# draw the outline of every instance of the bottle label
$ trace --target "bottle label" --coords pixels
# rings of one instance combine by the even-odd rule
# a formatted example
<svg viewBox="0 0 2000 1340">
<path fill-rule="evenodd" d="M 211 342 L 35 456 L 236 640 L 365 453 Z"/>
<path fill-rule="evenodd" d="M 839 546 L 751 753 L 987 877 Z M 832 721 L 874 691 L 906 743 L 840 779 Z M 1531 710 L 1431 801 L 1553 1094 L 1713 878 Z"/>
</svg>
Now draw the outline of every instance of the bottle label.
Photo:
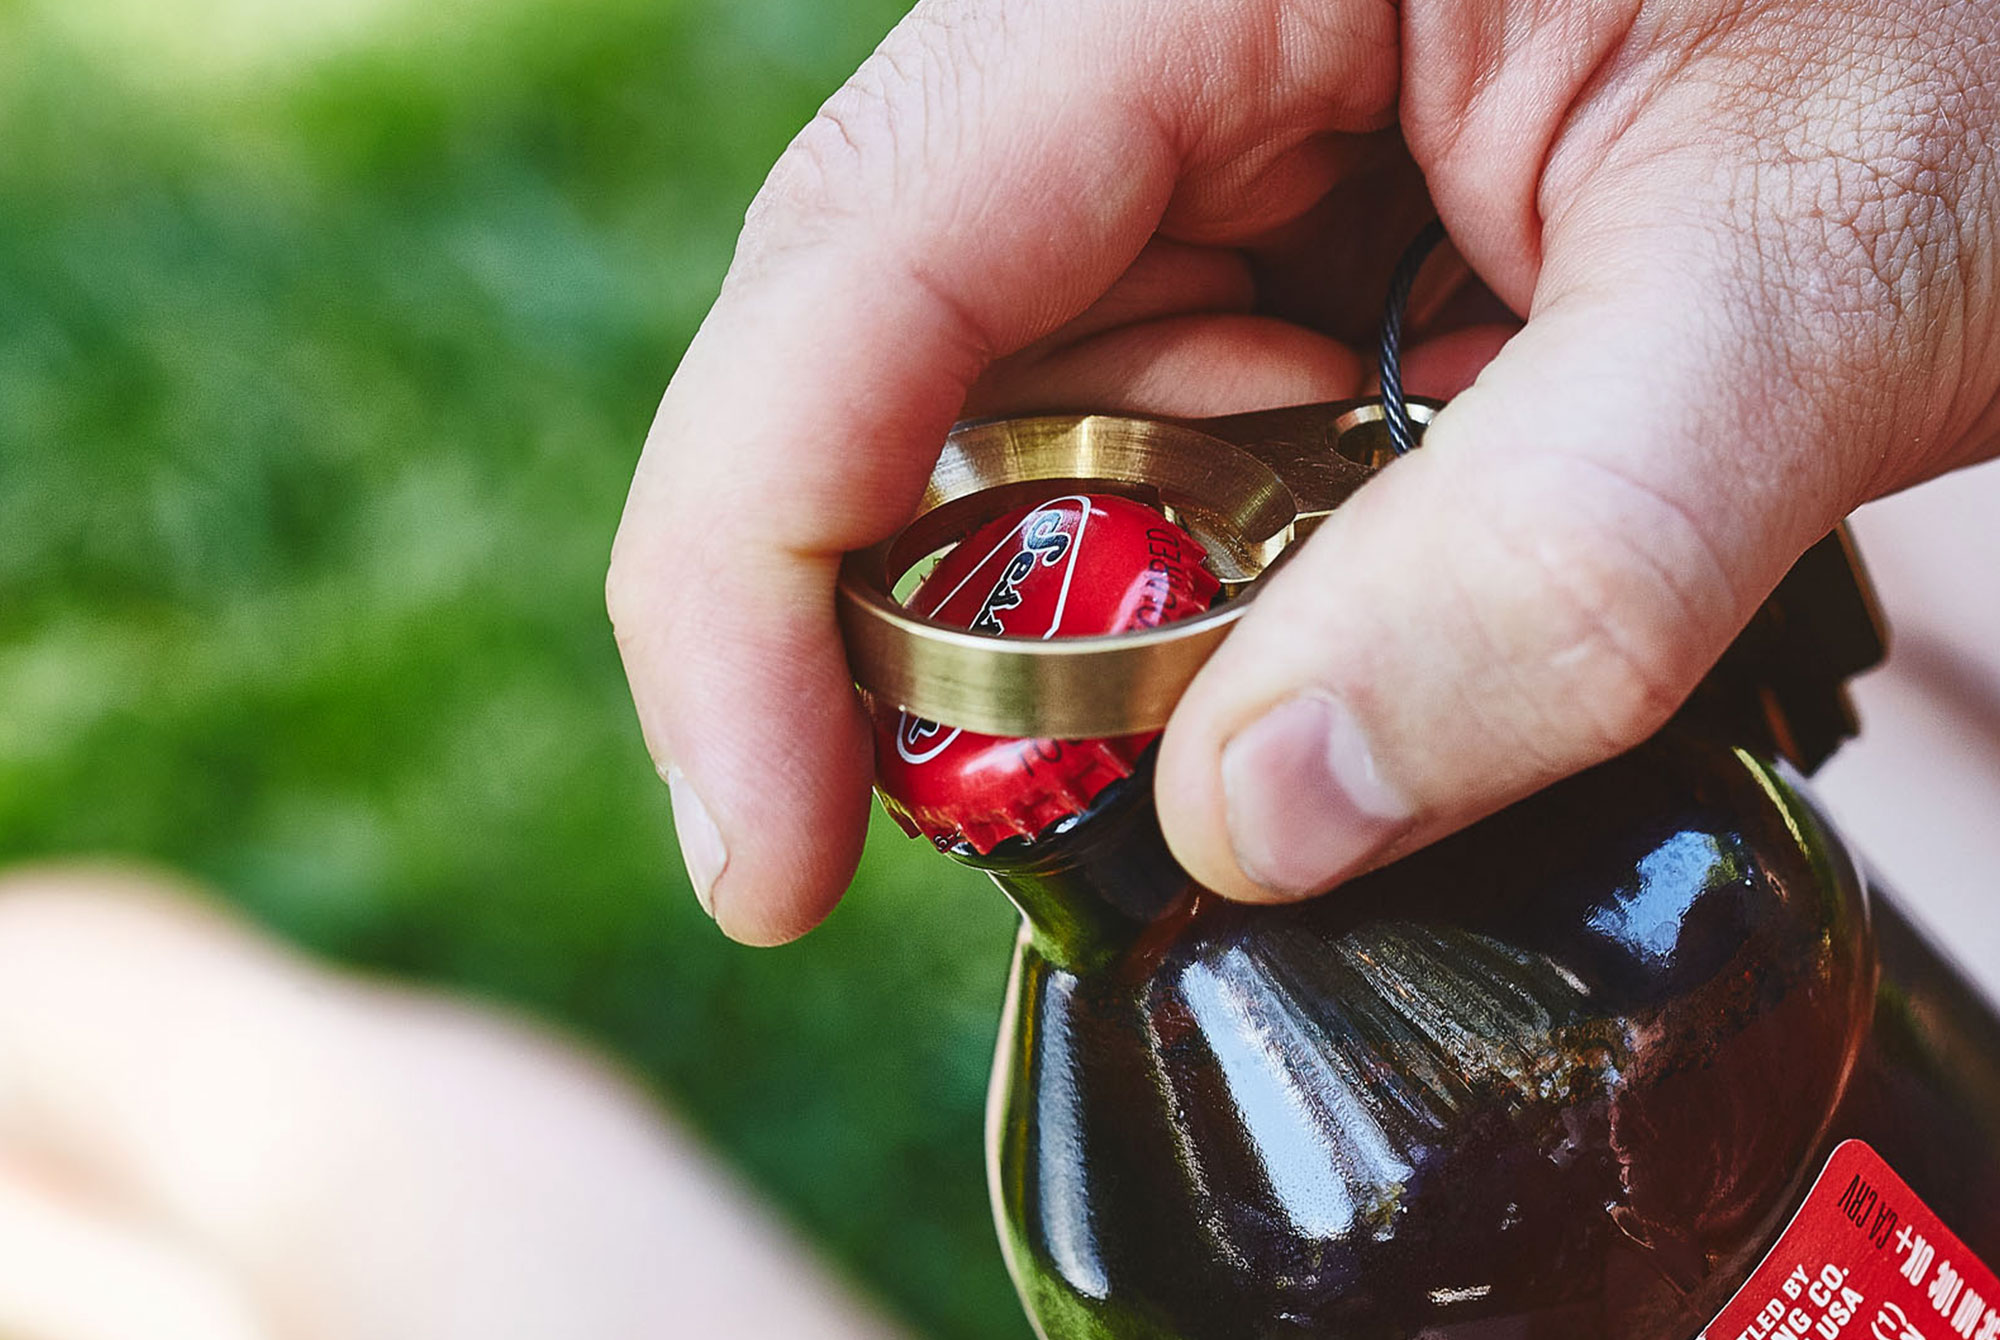
<svg viewBox="0 0 2000 1340">
<path fill-rule="evenodd" d="M 1852 1139 L 1839 1147 L 1775 1247 L 1721 1314 L 1701 1334 L 1703 1340 L 2000 1340 L 2000 1277 L 1978 1260 L 1866 1143 Z"/>
</svg>

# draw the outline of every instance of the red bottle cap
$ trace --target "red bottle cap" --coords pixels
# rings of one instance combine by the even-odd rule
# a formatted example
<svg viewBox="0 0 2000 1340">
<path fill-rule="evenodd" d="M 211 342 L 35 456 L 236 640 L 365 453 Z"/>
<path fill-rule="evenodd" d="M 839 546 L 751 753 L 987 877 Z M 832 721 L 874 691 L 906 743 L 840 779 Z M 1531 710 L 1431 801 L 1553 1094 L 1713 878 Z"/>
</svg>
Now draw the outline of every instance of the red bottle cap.
<svg viewBox="0 0 2000 1340">
<path fill-rule="evenodd" d="M 1115 495 L 1068 495 L 1012 512 L 984 526 L 945 555 L 908 600 L 908 607 L 938 620 L 989 633 L 1044 637 L 1099 635 L 1155 626 L 1207 610 L 1220 585 L 1202 565 L 1206 550 L 1183 531 L 1143 504 Z M 964 842 L 982 854 L 1010 837 L 1034 838 L 1056 822 L 1084 811 L 1108 785 L 1126 776 L 1158 732 L 1095 740 L 1012 739 L 975 734 L 911 716 L 885 703 L 876 703 L 877 784 L 886 809 L 912 836 L 925 835 L 943 850 Z"/>
</svg>

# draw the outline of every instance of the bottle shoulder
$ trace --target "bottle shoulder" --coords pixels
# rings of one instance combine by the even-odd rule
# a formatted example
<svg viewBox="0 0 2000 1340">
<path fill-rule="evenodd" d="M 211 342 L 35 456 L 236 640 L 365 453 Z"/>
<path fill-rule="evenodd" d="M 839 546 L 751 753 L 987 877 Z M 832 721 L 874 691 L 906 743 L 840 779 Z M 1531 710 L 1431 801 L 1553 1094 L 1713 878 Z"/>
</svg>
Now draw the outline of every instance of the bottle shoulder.
<svg viewBox="0 0 2000 1340">
<path fill-rule="evenodd" d="M 1205 895 L 1107 966 L 1078 975 L 1024 953 L 1019 1020 L 996 1109 L 1000 1163 L 1067 1173 L 1007 1181 L 1020 1192 L 1003 1210 L 1035 1241 L 1034 1224 L 1087 1224 L 1107 1259 L 1146 1271 L 1148 1297 L 1196 1274 L 1234 1307 L 1373 1318 L 1415 1330 L 1465 1317 L 1554 1317 L 1566 1308 L 1603 1308 L 1615 1283 L 1630 1307 L 1680 1319 L 1740 1278 L 1810 1169 L 1865 1031 L 1873 980 L 1865 893 L 1839 841 L 1780 767 L 1699 739 L 1663 739 L 1310 904 L 1245 910 Z M 1029 1188 L 1069 1186 L 1064 1214 Z"/>
</svg>

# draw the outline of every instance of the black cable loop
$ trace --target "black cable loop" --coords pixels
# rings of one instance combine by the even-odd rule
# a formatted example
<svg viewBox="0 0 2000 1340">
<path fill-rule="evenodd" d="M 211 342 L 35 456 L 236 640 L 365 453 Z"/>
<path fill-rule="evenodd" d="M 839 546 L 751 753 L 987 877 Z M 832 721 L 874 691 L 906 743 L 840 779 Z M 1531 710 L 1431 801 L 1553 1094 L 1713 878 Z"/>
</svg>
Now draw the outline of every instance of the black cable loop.
<svg viewBox="0 0 2000 1340">
<path fill-rule="evenodd" d="M 1405 455 L 1417 446 L 1422 430 L 1411 421 L 1401 377 L 1400 361 L 1403 317 L 1413 285 L 1425 260 L 1446 235 L 1441 220 L 1433 219 L 1406 248 L 1393 273 L 1382 319 L 1379 343 L 1379 378 L 1386 424 L 1394 454 Z"/>
</svg>

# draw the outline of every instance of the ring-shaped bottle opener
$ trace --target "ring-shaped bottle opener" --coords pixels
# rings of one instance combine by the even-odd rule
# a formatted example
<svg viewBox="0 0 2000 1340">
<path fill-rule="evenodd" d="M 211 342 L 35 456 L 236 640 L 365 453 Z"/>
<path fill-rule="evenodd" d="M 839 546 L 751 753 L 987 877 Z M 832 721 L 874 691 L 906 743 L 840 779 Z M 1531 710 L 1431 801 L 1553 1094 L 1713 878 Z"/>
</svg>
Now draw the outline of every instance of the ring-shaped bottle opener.
<svg viewBox="0 0 2000 1340">
<path fill-rule="evenodd" d="M 948 437 L 915 519 L 892 540 L 846 557 L 838 579 L 837 608 L 854 681 L 868 692 L 916 715 L 978 732 L 1002 736 L 1084 738 L 1119 736 L 1161 728 L 1192 679 L 1250 606 L 1263 578 L 1332 511 L 1393 456 L 1381 399 L 1365 398 L 1196 420 L 1094 414 L 1000 419 L 962 423 Z M 1209 612 L 1160 627 L 1104 636 L 1051 639 L 977 634 L 919 616 L 896 599 L 896 586 L 916 566 L 1011 508 L 1035 504 L 1064 491 L 1117 493 L 1150 502 L 1202 544 L 1226 598 Z M 1409 415 L 1419 426 L 1430 422 L 1440 404 L 1412 398 Z"/>
</svg>

